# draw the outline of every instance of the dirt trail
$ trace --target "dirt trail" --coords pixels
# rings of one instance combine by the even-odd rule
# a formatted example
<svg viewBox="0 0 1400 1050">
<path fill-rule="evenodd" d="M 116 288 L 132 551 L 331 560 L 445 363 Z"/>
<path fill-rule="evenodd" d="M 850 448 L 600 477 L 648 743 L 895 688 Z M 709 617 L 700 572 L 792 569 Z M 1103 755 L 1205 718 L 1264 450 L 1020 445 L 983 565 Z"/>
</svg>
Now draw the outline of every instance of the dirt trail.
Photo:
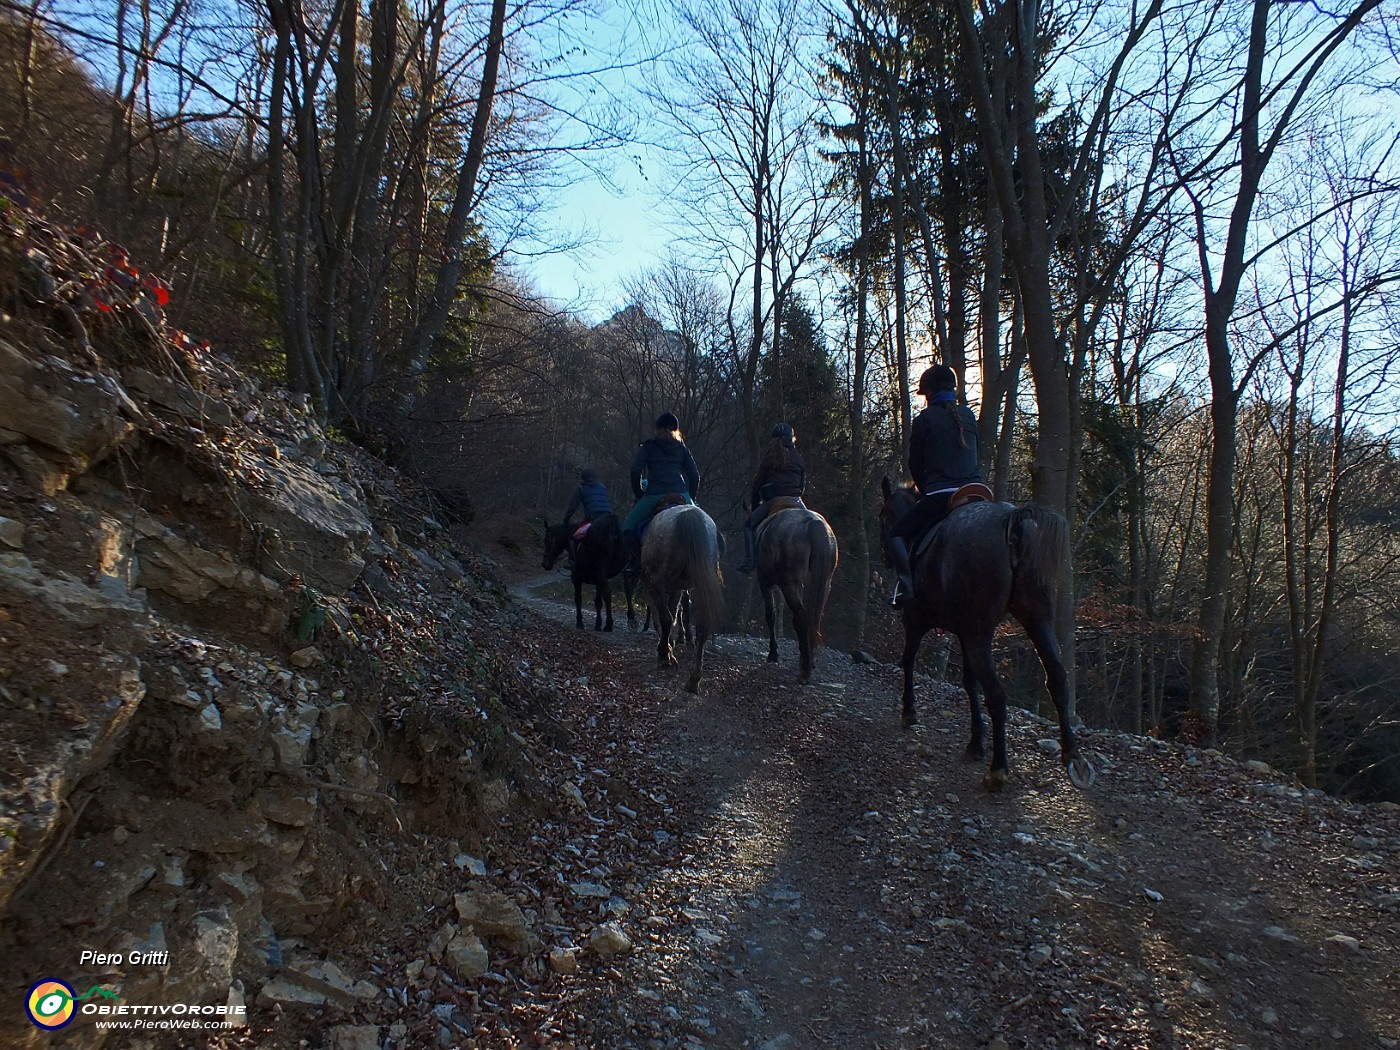
<svg viewBox="0 0 1400 1050">
<path fill-rule="evenodd" d="M 1052 726 L 1019 711 L 1011 727 L 1012 784 L 997 796 L 980 789 L 982 766 L 961 762 L 967 720 L 961 692 L 926 679 L 919 686 L 925 724 L 909 734 L 899 729 L 897 668 L 855 665 L 843 653 L 822 652 L 812 686 L 794 686 L 795 645 L 785 642 L 779 666 L 765 663 L 766 642 L 741 636 L 718 639 L 698 697 L 680 691 L 681 673 L 655 670 L 654 635 L 574 631 L 572 606 L 536 596 L 535 579 L 516 588 L 533 612 L 564 624 L 573 670 L 618 681 L 617 693 L 587 715 L 595 760 L 640 791 L 663 792 L 679 844 L 670 864 L 635 874 L 628 919 L 650 934 L 612 980 L 585 992 L 579 1044 L 601 1047 L 1154 1047 L 1396 1047 L 1400 1029 L 1400 819 L 1392 808 L 1351 806 L 1299 790 L 1209 752 L 1114 734 L 1084 734 L 1100 780 L 1087 794 L 1073 789 L 1059 767 Z"/>
</svg>

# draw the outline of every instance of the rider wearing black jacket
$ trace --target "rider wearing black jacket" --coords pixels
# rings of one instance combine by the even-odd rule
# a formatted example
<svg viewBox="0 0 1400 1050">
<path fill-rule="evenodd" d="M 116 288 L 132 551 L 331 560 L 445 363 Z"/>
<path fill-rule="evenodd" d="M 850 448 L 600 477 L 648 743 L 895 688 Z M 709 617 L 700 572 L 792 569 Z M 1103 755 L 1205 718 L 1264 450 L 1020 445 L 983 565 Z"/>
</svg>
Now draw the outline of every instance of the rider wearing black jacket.
<svg viewBox="0 0 1400 1050">
<path fill-rule="evenodd" d="M 956 398 L 957 378 L 953 368 L 940 364 L 927 368 L 921 376 L 918 392 L 928 398 L 928 405 L 915 420 L 911 429 L 910 468 L 922 498 L 903 515 L 890 531 L 888 547 L 898 578 L 891 604 L 899 606 L 914 589 L 909 562 L 910 544 L 947 515 L 949 498 L 964 484 L 980 481 L 977 440 L 978 422 L 974 413 Z"/>
</svg>

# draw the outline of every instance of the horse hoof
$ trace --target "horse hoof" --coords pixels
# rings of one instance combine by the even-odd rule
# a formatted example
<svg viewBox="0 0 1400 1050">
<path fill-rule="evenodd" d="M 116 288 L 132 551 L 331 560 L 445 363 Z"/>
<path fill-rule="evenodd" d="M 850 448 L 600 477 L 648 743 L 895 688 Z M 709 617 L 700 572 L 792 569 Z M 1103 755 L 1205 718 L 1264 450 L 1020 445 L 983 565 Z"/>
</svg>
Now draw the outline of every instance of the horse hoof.
<svg viewBox="0 0 1400 1050">
<path fill-rule="evenodd" d="M 698 677 L 692 677 L 687 683 L 685 687 L 686 691 L 693 694 L 698 694 L 699 681 Z"/>
<path fill-rule="evenodd" d="M 767 662 L 774 663 L 779 663 L 779 657 L 776 652 L 771 652 L 767 658 Z"/>
<path fill-rule="evenodd" d="M 1095 772 L 1093 767 L 1086 758 L 1080 755 L 1075 755 L 1066 764 L 1067 775 L 1074 786 L 1082 790 L 1086 790 L 1092 787 L 1095 781 Z"/>
<path fill-rule="evenodd" d="M 968 762 L 981 762 L 985 757 L 984 749 L 979 746 L 968 745 L 963 754 L 964 760 Z"/>
<path fill-rule="evenodd" d="M 984 777 L 983 784 L 984 788 L 989 791 L 1000 791 L 1005 785 L 1008 778 L 1008 774 L 1006 770 L 992 770 Z"/>
<path fill-rule="evenodd" d="M 612 632 L 614 629 L 614 625 L 609 621 L 602 629 L 606 632 Z"/>
<path fill-rule="evenodd" d="M 907 730 L 913 728 L 918 724 L 917 719 L 911 716 L 906 716 L 902 718 L 902 727 Z"/>
</svg>

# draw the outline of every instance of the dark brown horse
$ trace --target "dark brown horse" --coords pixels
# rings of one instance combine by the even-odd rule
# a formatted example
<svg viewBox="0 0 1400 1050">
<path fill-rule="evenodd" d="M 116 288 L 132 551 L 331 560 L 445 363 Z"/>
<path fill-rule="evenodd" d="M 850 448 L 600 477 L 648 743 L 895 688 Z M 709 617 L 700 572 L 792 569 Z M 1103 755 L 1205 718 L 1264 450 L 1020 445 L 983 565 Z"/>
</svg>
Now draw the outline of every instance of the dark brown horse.
<svg viewBox="0 0 1400 1050">
<path fill-rule="evenodd" d="M 908 728 L 916 723 L 912 675 L 919 646 L 927 631 L 937 628 L 957 635 L 961 646 L 964 686 L 970 702 L 971 738 L 965 753 L 971 761 L 984 758 L 983 725 L 977 693 L 980 684 L 992 720 L 993 758 L 983 784 L 991 791 L 1003 787 L 1009 772 L 1006 750 L 1006 696 L 995 670 L 992 647 L 995 630 L 1008 613 L 1015 618 L 1030 639 L 1045 670 L 1047 686 L 1056 709 L 1060 730 L 1061 758 L 1073 783 L 1082 788 L 1093 784 L 1094 770 L 1079 752 L 1067 714 L 1067 681 L 1053 627 L 1053 614 L 1067 530 L 1063 516 L 1046 508 L 997 502 L 973 502 L 955 509 L 936 529 L 930 543 L 917 547 L 911 560 L 915 589 L 904 605 L 903 724 Z M 882 549 L 895 522 L 919 497 L 912 487 L 896 487 L 885 476 L 880 520 Z"/>
<path fill-rule="evenodd" d="M 799 648 L 799 685 L 810 681 L 814 653 L 821 643 L 820 628 L 839 556 L 836 538 L 825 518 L 795 500 L 770 513 L 758 527 L 756 541 L 756 564 L 757 584 L 763 595 L 770 646 L 767 660 L 777 663 L 778 657 L 774 591 L 780 590 L 792 615 Z"/>
<path fill-rule="evenodd" d="M 611 578 L 621 573 L 626 561 L 626 550 L 618 520 L 612 513 L 604 513 L 595 518 L 583 538 L 578 542 L 570 575 L 574 587 L 577 628 L 584 628 L 582 597 L 584 584 L 592 584 L 595 588 L 595 630 L 610 631 L 614 629 L 612 606 Z M 578 526 L 564 523 L 549 525 L 546 518 L 545 525 L 543 568 L 552 569 L 557 560 L 567 549 L 570 538 Z M 635 627 L 636 616 L 630 581 L 624 575 L 624 590 L 627 603 L 629 623 Z M 606 622 L 602 616 L 606 606 Z"/>
<path fill-rule="evenodd" d="M 683 594 L 689 593 L 695 634 L 694 665 L 685 689 L 697 693 L 701 675 L 706 641 L 722 624 L 725 610 L 719 569 L 720 537 L 713 521 L 699 506 L 682 504 L 662 510 L 653 517 L 643 533 L 640 559 L 641 577 L 647 589 L 658 620 L 658 668 L 673 665 L 677 662 L 672 649 L 672 636 Z"/>
</svg>

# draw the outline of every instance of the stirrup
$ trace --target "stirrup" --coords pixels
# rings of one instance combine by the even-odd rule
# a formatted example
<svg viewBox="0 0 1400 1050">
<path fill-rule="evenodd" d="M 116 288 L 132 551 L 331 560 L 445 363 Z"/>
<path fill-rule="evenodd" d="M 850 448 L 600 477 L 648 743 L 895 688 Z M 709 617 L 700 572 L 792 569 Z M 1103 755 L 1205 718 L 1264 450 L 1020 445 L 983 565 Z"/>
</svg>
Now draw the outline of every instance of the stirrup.
<svg viewBox="0 0 1400 1050">
<path fill-rule="evenodd" d="M 889 603 L 892 607 L 899 608 L 903 608 L 913 591 L 912 581 L 907 581 L 901 578 L 897 580 Z"/>
</svg>

